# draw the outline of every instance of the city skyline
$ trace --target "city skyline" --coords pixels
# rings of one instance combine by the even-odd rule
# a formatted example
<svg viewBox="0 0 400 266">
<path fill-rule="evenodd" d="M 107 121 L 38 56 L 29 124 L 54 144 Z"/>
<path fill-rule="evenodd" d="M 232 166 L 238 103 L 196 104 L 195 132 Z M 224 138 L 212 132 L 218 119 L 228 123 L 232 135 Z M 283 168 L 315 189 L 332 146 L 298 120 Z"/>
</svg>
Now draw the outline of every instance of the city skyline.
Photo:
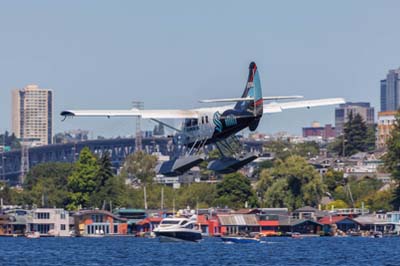
<svg viewBox="0 0 400 266">
<path fill-rule="evenodd" d="M 0 13 L 0 31 L 5 40 L 0 45 L 3 60 L 0 64 L 0 71 L 4 74 L 0 82 L 1 113 L 0 130 L 11 130 L 11 90 L 31 83 L 54 90 L 54 133 L 76 128 L 89 129 L 95 137 L 99 135 L 110 136 L 134 134 L 135 121 L 127 119 L 72 119 L 61 123 L 60 110 L 72 108 L 113 108 L 118 109 L 130 107 L 133 100 L 143 100 L 146 108 L 167 108 L 171 107 L 188 108 L 199 106 L 198 100 L 208 98 L 238 97 L 243 89 L 248 63 L 254 59 L 259 66 L 264 95 L 301 94 L 307 99 L 330 97 L 343 97 L 348 101 L 370 102 L 373 107 L 379 109 L 380 82 L 390 69 L 396 69 L 400 64 L 400 57 L 395 53 L 399 39 L 387 25 L 395 25 L 399 3 L 391 1 L 376 2 L 362 1 L 323 3 L 316 1 L 305 1 L 301 3 L 286 3 L 256 2 L 251 6 L 237 2 L 206 3 L 202 5 L 175 1 L 167 3 L 159 2 L 156 6 L 146 3 L 122 2 L 118 4 L 98 1 L 62 3 L 55 4 L 50 1 L 22 4 L 6 3 Z M 315 120 L 325 124 L 334 124 L 334 106 L 315 109 L 291 111 L 262 118 L 259 131 L 269 133 L 284 131 L 300 134 L 302 128 Z M 144 125 L 151 129 L 154 125 L 150 122 Z"/>
</svg>

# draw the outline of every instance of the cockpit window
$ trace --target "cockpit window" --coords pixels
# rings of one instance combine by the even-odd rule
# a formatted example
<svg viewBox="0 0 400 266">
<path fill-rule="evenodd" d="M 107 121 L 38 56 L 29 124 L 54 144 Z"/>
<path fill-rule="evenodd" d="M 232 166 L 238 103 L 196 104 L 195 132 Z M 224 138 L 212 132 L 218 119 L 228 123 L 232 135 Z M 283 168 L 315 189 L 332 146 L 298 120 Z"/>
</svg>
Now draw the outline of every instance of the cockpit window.
<svg viewBox="0 0 400 266">
<path fill-rule="evenodd" d="M 198 119 L 185 119 L 185 127 L 193 127 L 198 125 Z"/>
</svg>

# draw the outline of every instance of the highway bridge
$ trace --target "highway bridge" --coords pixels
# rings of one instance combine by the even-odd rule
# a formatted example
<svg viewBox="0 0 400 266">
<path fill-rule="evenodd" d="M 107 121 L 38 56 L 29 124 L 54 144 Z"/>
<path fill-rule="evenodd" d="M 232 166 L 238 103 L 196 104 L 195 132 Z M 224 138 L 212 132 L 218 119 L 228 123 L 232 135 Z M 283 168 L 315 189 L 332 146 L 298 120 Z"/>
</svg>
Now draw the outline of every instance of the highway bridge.
<svg viewBox="0 0 400 266">
<path fill-rule="evenodd" d="M 135 151 L 135 138 L 117 138 L 115 139 L 110 139 L 92 140 L 73 143 L 57 144 L 29 148 L 29 166 L 30 168 L 38 164 L 48 162 L 75 162 L 79 157 L 79 153 L 84 147 L 88 147 L 96 155 L 101 156 L 104 152 L 108 151 L 111 156 L 111 160 L 114 168 L 119 169 L 127 156 Z M 17 184 L 21 173 L 21 150 L 14 150 L 8 152 L 0 153 L 0 180 L 8 181 L 11 184 Z M 164 155 L 173 155 L 173 148 L 171 139 L 164 137 L 143 138 L 142 142 L 143 150 L 149 153 L 158 152 Z M 244 146 L 246 150 L 257 151 L 261 151 L 264 142 L 254 141 L 244 141 Z"/>
</svg>

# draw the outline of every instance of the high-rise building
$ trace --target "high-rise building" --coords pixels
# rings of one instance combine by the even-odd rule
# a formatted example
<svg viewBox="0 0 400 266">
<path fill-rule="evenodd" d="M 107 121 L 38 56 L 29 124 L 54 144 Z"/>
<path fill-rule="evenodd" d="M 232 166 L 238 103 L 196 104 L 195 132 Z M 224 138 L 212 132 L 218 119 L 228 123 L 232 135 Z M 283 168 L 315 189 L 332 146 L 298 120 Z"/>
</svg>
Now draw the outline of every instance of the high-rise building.
<svg viewBox="0 0 400 266">
<path fill-rule="evenodd" d="M 35 85 L 29 85 L 22 89 L 16 89 L 12 91 L 12 132 L 23 141 L 32 145 L 37 146 L 51 144 L 52 140 L 52 120 L 53 94 L 52 90 L 42 89 Z"/>
<path fill-rule="evenodd" d="M 381 112 L 397 110 L 400 106 L 400 67 L 399 69 L 393 70 L 389 70 L 389 71 L 385 79 L 380 81 L 381 93 L 380 101 L 381 103 Z"/>
<path fill-rule="evenodd" d="M 348 116 L 351 111 L 354 115 L 359 114 L 366 123 L 368 127 L 369 126 L 374 124 L 374 108 L 370 106 L 370 103 L 366 102 L 348 102 L 344 104 L 340 104 L 335 110 L 335 120 L 336 136 L 339 136 L 343 134 L 343 131 L 344 125 L 348 120 Z"/>
<path fill-rule="evenodd" d="M 386 147 L 386 143 L 390 136 L 392 128 L 396 119 L 395 117 L 396 113 L 396 111 L 387 111 L 385 112 L 379 112 L 378 114 L 377 139 L 376 144 L 377 148 L 384 148 Z"/>
</svg>

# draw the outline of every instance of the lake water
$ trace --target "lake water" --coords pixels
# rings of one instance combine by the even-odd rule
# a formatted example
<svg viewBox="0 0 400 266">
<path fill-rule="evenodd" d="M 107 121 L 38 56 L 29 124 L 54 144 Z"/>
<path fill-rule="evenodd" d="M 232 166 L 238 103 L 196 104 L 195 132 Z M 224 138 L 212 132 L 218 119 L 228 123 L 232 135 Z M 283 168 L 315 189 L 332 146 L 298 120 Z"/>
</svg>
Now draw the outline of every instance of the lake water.
<svg viewBox="0 0 400 266">
<path fill-rule="evenodd" d="M 285 238 L 266 238 L 264 243 L 256 244 L 227 244 L 216 238 L 207 238 L 199 243 L 161 243 L 156 239 L 133 238 L 129 237 L 111 238 L 43 238 L 37 239 L 15 238 L 0 238 L 0 266 L 22 265 L 39 266 L 52 265 L 86 265 L 90 266 L 95 265 L 129 266 L 134 265 L 294 265 L 298 266 L 311 265 L 400 265 L 400 237 L 383 238 L 379 239 L 355 237 L 341 238 L 326 237 L 297 239 Z"/>
</svg>

